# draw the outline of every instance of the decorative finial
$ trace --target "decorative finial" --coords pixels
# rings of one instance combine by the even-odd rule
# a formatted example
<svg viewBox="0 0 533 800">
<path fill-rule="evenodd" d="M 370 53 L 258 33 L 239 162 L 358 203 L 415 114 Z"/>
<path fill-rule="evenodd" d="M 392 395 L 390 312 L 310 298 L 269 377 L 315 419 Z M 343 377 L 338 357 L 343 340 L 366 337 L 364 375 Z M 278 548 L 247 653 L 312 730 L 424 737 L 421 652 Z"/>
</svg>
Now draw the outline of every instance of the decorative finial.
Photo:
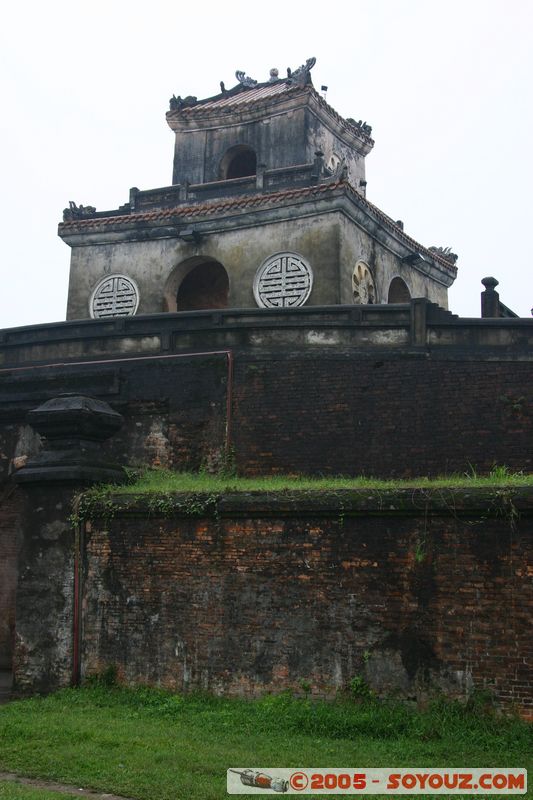
<svg viewBox="0 0 533 800">
<path fill-rule="evenodd" d="M 496 286 L 500 285 L 499 284 L 499 281 L 493 277 L 486 277 L 481 280 L 482 285 L 488 290 L 494 290 Z"/>
<path fill-rule="evenodd" d="M 431 252 L 454 265 L 458 259 L 458 255 L 452 252 L 451 247 L 440 247 L 432 246 L 428 248 Z"/>
<path fill-rule="evenodd" d="M 346 118 L 346 122 L 359 129 L 363 133 L 370 136 L 372 132 L 372 127 L 365 122 L 361 120 L 357 122 L 352 118 Z"/>
<path fill-rule="evenodd" d="M 223 81 L 220 81 L 220 85 L 221 93 L 224 94 L 226 90 L 225 87 L 225 85 Z"/>
<path fill-rule="evenodd" d="M 306 61 L 306 63 L 302 65 L 292 72 L 290 68 L 287 69 L 287 77 L 290 82 L 297 82 L 298 84 L 303 86 L 310 81 L 310 72 L 316 62 L 316 58 L 312 57 Z"/>
<path fill-rule="evenodd" d="M 270 70 L 270 82 L 273 82 L 279 79 L 279 71 L 277 68 L 273 68 L 271 69 Z"/>
<path fill-rule="evenodd" d="M 235 73 L 237 80 L 244 86 L 249 88 L 253 87 L 257 85 L 257 81 L 247 76 L 244 71 L 237 70 Z"/>
<path fill-rule="evenodd" d="M 197 104 L 197 96 L 188 96 L 184 98 L 177 96 L 173 95 L 169 102 L 170 110 L 173 111 L 180 111 L 184 107 L 191 107 Z"/>
<path fill-rule="evenodd" d="M 96 212 L 96 208 L 92 206 L 84 206 L 82 205 L 78 206 L 74 201 L 69 201 L 69 208 L 63 210 L 63 221 L 71 221 L 93 216 Z"/>
</svg>

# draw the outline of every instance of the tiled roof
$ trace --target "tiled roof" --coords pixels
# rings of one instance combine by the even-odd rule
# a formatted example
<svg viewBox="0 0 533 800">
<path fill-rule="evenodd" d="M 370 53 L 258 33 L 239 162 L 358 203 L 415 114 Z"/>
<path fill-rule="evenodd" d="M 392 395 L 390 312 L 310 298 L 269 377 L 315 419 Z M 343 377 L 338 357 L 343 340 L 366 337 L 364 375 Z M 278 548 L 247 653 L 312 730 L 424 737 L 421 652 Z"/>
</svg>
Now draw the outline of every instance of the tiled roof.
<svg viewBox="0 0 533 800">
<path fill-rule="evenodd" d="M 429 257 L 455 274 L 457 270 L 453 264 L 411 238 L 387 215 L 363 196 L 347 180 L 291 189 L 286 189 L 274 192 L 228 198 L 223 200 L 205 202 L 187 206 L 176 206 L 171 208 L 132 213 L 118 216 L 85 218 L 59 223 L 59 233 L 80 232 L 99 232 L 115 226 L 132 225 L 139 223 L 182 223 L 188 220 L 245 210 L 252 210 L 281 204 L 287 201 L 303 199 L 321 199 L 339 190 L 352 196 L 357 204 L 363 206 L 375 216 L 407 246 Z"/>
<path fill-rule="evenodd" d="M 97 230 L 118 224 L 133 223 L 141 221 L 151 222 L 162 221 L 170 221 L 179 222 L 185 219 L 247 209 L 255 206 L 259 207 L 275 204 L 280 200 L 316 196 L 321 196 L 342 185 L 340 182 L 331 184 L 321 184 L 308 187 L 281 190 L 275 192 L 227 198 L 222 200 L 203 202 L 188 206 L 181 205 L 165 209 L 158 209 L 151 211 L 135 212 L 125 215 L 118 216 L 83 218 L 60 223 L 59 227 L 62 232 L 81 228 L 93 228 Z"/>
<path fill-rule="evenodd" d="M 403 228 L 399 227 L 388 215 L 356 191 L 352 185 L 345 181 L 344 184 L 348 189 L 349 193 L 357 196 L 358 200 L 360 201 L 390 229 L 394 232 L 396 236 L 405 244 L 416 251 L 426 255 L 440 264 L 452 270 L 455 275 L 458 270 L 453 264 L 422 245 L 411 237 L 404 233 Z"/>
<path fill-rule="evenodd" d="M 240 92 L 233 94 L 233 92 L 223 93 L 207 100 L 200 101 L 193 106 L 186 106 L 174 113 L 187 116 L 194 115 L 199 112 L 210 111 L 221 108 L 232 108 L 255 103 L 281 94 L 294 93 L 303 88 L 296 85 L 287 85 L 286 81 L 277 81 L 272 83 L 262 84 L 248 88 L 244 87 Z"/>
<path fill-rule="evenodd" d="M 357 133 L 360 138 L 372 146 L 374 145 L 374 141 L 371 136 L 364 132 L 358 124 L 353 124 L 344 118 L 324 100 L 324 98 L 313 89 L 314 94 L 323 108 L 340 122 L 345 124 L 349 128 Z"/>
<path fill-rule="evenodd" d="M 359 125 L 350 123 L 334 110 L 314 88 L 311 83 L 303 85 L 292 83 L 287 79 L 265 83 L 252 87 L 244 87 L 238 86 L 233 89 L 207 99 L 198 101 L 193 105 L 185 105 L 178 109 L 167 112 L 167 118 L 208 116 L 212 113 L 220 110 L 225 111 L 240 111 L 252 107 L 260 107 L 267 104 L 272 99 L 278 99 L 285 95 L 312 94 L 318 101 L 320 106 L 337 120 L 356 133 L 361 139 L 369 144 L 373 145 L 374 141 Z"/>
</svg>

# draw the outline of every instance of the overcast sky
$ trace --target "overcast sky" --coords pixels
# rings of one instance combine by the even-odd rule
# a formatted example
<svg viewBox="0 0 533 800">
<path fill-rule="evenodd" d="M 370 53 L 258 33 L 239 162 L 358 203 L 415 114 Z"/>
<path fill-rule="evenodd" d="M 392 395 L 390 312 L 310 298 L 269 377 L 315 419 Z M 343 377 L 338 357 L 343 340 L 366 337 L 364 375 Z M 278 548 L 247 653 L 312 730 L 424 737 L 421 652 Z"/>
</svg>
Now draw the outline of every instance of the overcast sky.
<svg viewBox="0 0 533 800">
<path fill-rule="evenodd" d="M 312 55 L 318 60 L 312 74 L 315 86 L 328 85 L 327 100 L 342 116 L 365 120 L 373 126 L 374 150 L 367 158 L 367 197 L 395 219 L 403 219 L 406 232 L 425 245 L 451 246 L 459 255 L 459 276 L 449 295 L 451 310 L 463 316 L 479 316 L 480 279 L 491 274 L 499 280 L 501 300 L 522 316 L 529 316 L 533 301 L 532 259 L 529 250 L 533 177 L 533 49 L 531 45 L 533 6 L 529 0 L 352 0 L 348 2 L 189 2 L 98 0 L 87 2 L 46 0 L 4 5 L 0 35 L 1 133 L 1 217 L 2 232 L 0 328 L 65 319 L 70 250 L 57 236 L 57 225 L 69 200 L 105 211 L 126 202 L 131 185 L 145 190 L 172 183 L 173 136 L 164 119 L 171 94 L 204 97 L 218 93 L 220 80 L 233 87 L 236 68 L 261 81 L 268 79 L 270 67 L 296 68 Z"/>
</svg>

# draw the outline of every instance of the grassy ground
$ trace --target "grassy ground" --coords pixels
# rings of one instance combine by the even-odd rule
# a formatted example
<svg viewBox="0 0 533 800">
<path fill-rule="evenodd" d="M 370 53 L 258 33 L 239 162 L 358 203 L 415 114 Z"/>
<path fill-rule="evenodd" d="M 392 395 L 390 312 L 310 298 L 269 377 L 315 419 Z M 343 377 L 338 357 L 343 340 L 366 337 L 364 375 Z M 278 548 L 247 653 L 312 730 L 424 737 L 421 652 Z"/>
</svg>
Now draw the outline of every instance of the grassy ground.
<svg viewBox="0 0 533 800">
<path fill-rule="evenodd" d="M 0 708 L 0 770 L 50 779 L 145 800 L 219 800 L 226 797 L 226 769 L 232 766 L 267 767 L 399 767 L 403 766 L 532 767 L 532 728 L 517 720 L 498 717 L 449 703 L 436 704 L 422 714 L 399 705 L 345 700 L 329 704 L 297 700 L 284 695 L 255 701 L 226 700 L 209 697 L 172 695 L 162 691 L 145 689 L 131 690 L 98 686 L 79 690 L 65 690 L 51 696 L 12 703 Z M 0 787 L 0 797 L 35 800 L 27 791 Z"/>
<path fill-rule="evenodd" d="M 133 473 L 131 482 L 120 487 L 120 493 L 135 494 L 175 492 L 209 492 L 256 491 L 277 492 L 289 490 L 329 490 L 351 489 L 452 488 L 485 488 L 506 486 L 511 487 L 533 486 L 533 474 L 512 473 L 505 467 L 494 467 L 488 476 L 479 476 L 474 472 L 431 478 L 423 477 L 406 480 L 384 480 L 368 477 L 348 477 L 344 476 L 314 477 L 295 475 L 283 475 L 248 478 L 202 473 L 182 473 L 159 469 L 147 469 L 137 474 Z M 116 485 L 112 490 L 117 491 Z"/>
<path fill-rule="evenodd" d="M 14 783 L 0 781 L 0 800 L 74 800 L 75 796 L 66 794 L 49 791 L 42 789 L 25 786 Z"/>
</svg>

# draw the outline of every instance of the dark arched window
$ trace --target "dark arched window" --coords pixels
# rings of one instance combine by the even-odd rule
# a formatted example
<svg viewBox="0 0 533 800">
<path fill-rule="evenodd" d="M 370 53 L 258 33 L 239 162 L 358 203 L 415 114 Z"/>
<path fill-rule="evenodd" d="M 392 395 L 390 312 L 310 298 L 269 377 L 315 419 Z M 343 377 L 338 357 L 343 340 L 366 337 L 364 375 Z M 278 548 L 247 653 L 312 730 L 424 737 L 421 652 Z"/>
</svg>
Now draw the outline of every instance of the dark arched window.
<svg viewBox="0 0 533 800">
<path fill-rule="evenodd" d="M 388 294 L 388 304 L 409 303 L 411 299 L 411 296 L 407 285 L 404 280 L 399 277 L 394 277 L 390 284 Z"/>
<path fill-rule="evenodd" d="M 220 171 L 220 177 L 224 180 L 226 179 L 239 178 L 256 175 L 257 169 L 257 159 L 255 151 L 251 147 L 244 145 L 238 145 L 229 149 L 225 154 L 221 162 Z"/>
<path fill-rule="evenodd" d="M 185 277 L 178 288 L 176 299 L 177 311 L 188 311 L 208 309 L 226 308 L 228 303 L 229 279 L 226 271 L 220 263 L 215 261 L 205 261 L 192 268 Z"/>
<path fill-rule="evenodd" d="M 203 255 L 199 255 L 184 260 L 175 266 L 167 278 L 162 299 L 162 310 L 170 312 L 225 308 L 228 306 L 229 288 L 229 280 L 228 275 L 223 265 L 211 257 Z"/>
</svg>

